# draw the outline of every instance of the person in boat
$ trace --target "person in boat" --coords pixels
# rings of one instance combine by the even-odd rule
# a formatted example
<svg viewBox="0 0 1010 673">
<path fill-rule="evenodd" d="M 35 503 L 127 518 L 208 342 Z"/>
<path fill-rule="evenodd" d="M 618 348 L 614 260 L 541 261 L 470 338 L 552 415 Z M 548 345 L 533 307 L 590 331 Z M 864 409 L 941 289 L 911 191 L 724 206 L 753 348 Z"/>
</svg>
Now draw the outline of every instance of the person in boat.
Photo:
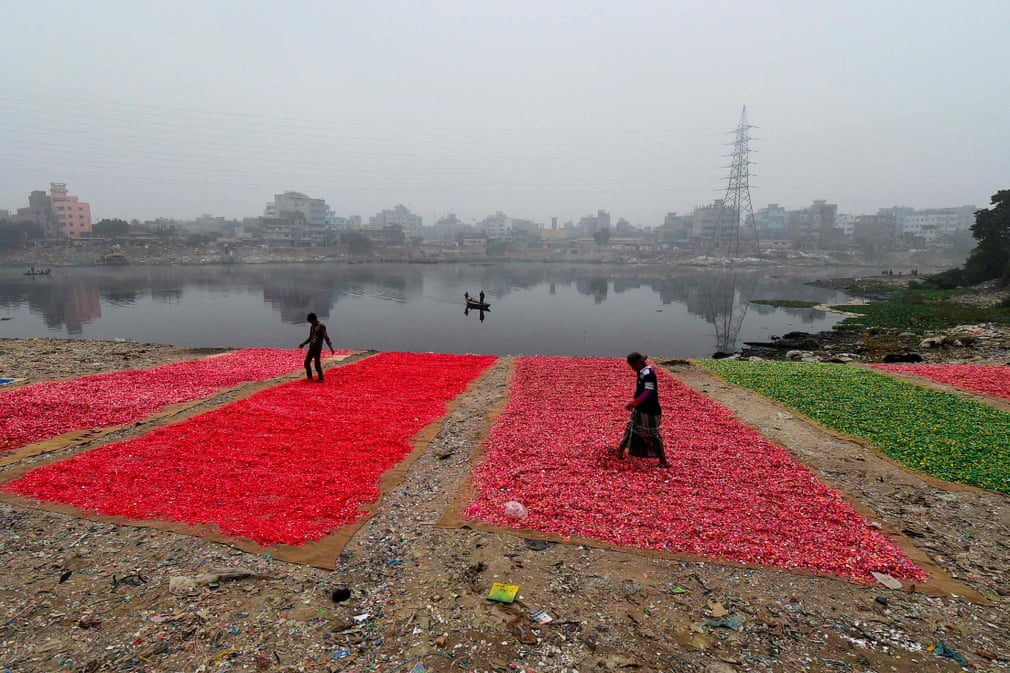
<svg viewBox="0 0 1010 673">
<path fill-rule="evenodd" d="M 324 377 L 321 361 L 322 346 L 324 341 L 330 348 L 332 354 L 336 354 L 327 332 L 326 326 L 319 321 L 316 313 L 309 313 L 306 320 L 311 324 L 308 338 L 299 345 L 299 349 L 308 344 L 309 347 L 304 361 L 304 365 L 308 382 L 313 380 L 311 366 L 313 362 L 318 376 L 317 383 L 323 383 Z"/>
<path fill-rule="evenodd" d="M 479 294 L 479 302 L 482 306 L 485 302 L 485 294 L 483 290 L 481 290 Z"/>
<path fill-rule="evenodd" d="M 669 467 L 663 442 L 660 433 L 662 414 L 659 398 L 657 378 L 654 369 L 645 356 L 637 352 L 632 352 L 626 358 L 627 363 L 636 373 L 636 386 L 633 399 L 625 405 L 625 409 L 631 411 L 631 415 L 627 423 L 624 435 L 617 450 L 617 457 L 623 459 L 625 450 L 631 457 L 659 457 L 658 467 L 663 468 Z"/>
</svg>

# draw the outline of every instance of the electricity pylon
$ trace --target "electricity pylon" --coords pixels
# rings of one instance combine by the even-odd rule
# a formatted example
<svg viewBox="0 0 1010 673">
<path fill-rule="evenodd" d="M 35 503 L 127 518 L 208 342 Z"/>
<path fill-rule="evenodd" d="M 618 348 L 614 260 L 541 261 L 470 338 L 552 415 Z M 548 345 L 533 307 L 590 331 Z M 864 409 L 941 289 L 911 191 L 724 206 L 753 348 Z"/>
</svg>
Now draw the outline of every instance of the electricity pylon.
<svg viewBox="0 0 1010 673">
<path fill-rule="evenodd" d="M 738 256 L 741 251 L 741 237 L 744 236 L 744 250 L 755 254 L 759 253 L 758 237 L 751 199 L 749 182 L 751 162 L 749 158 L 750 129 L 755 127 L 746 122 L 746 106 L 743 106 L 739 124 L 736 130 L 727 188 L 722 203 L 711 241 L 714 249 L 721 249 L 731 256 Z"/>
</svg>

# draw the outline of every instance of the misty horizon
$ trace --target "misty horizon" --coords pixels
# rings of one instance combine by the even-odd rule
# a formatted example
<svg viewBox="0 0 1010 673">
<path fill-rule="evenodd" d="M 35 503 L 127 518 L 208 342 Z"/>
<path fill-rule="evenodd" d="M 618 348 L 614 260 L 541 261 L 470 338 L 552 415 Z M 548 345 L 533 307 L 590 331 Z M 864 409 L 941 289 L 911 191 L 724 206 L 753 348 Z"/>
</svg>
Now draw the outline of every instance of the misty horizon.
<svg viewBox="0 0 1010 673">
<path fill-rule="evenodd" d="M 1001 33 L 1010 20 L 1010 5 L 990 0 L 912 8 L 868 2 L 796 7 L 786 3 L 630 2 L 617 7 L 597 2 L 541 4 L 391 3 L 375 7 L 306 1 L 283 7 L 269 3 L 49 3 L 44 7 L 7 3 L 10 32 L 0 44 L 6 68 L 0 74 L 0 209 L 17 210 L 33 191 L 59 181 L 92 206 L 93 219 L 191 219 L 207 213 L 232 219 L 259 216 L 273 195 L 292 189 L 326 201 L 338 215 L 368 217 L 401 202 L 428 223 L 450 211 L 469 223 L 499 211 L 541 223 L 575 221 L 602 208 L 637 227 L 658 226 L 669 211 L 684 214 L 724 196 L 732 135 L 744 106 L 753 128 L 751 194 L 755 211 L 771 203 L 799 209 L 820 198 L 838 204 L 839 213 L 863 214 L 898 205 L 918 208 L 985 207 L 1010 175 L 1010 131 L 1005 112 L 1010 94 L 996 86 L 1010 51 Z"/>
</svg>

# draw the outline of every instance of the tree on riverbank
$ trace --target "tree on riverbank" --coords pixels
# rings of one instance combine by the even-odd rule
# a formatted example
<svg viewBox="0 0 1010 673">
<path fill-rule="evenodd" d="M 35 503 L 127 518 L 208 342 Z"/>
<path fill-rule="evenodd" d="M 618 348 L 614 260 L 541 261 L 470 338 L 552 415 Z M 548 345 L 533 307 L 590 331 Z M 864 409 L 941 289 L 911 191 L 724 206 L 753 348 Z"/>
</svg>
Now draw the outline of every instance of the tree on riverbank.
<svg viewBox="0 0 1010 673">
<path fill-rule="evenodd" d="M 978 244 L 970 254 L 965 264 L 965 270 L 971 282 L 981 282 L 1001 277 L 1006 282 L 1010 282 L 1010 206 L 1010 189 L 999 191 L 991 197 L 992 208 L 978 210 L 975 214 L 975 223 L 971 226 L 971 231 Z"/>
<path fill-rule="evenodd" d="M 35 222 L 29 221 L 17 222 L 0 222 L 0 249 L 11 249 L 23 247 L 27 247 L 32 241 L 44 238 L 44 232 L 42 226 Z"/>
<path fill-rule="evenodd" d="M 970 228 L 971 235 L 977 242 L 962 267 L 946 270 L 931 277 L 931 283 L 942 289 L 952 289 L 968 285 L 975 285 L 989 280 L 1000 279 L 1005 284 L 1010 284 L 1010 189 L 999 191 L 991 197 L 992 208 L 980 209 L 975 212 L 975 221 Z"/>
</svg>

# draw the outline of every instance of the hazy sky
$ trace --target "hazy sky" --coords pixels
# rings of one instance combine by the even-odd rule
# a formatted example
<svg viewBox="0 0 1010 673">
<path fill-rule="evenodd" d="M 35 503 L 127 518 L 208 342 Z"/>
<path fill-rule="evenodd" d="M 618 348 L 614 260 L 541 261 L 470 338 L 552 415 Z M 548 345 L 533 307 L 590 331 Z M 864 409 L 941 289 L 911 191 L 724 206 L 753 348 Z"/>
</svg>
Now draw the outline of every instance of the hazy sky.
<svg viewBox="0 0 1010 673">
<path fill-rule="evenodd" d="M 92 206 L 94 219 L 258 215 L 274 193 L 291 189 L 324 198 L 338 214 L 364 216 L 402 202 L 432 224 L 432 216 L 454 211 L 467 222 L 501 210 L 514 217 L 562 222 L 604 209 L 637 225 L 657 225 L 668 211 L 687 212 L 724 195 L 730 145 L 744 105 L 753 128 L 751 192 L 755 210 L 773 202 L 796 209 L 823 198 L 856 215 L 896 204 L 920 208 L 988 204 L 991 193 L 1010 187 L 1009 1 L 1005 0 L 896 1 L 750 0 L 427 2 L 196 0 L 0 2 L 0 209 L 25 206 L 29 192 L 59 180 Z"/>
</svg>

